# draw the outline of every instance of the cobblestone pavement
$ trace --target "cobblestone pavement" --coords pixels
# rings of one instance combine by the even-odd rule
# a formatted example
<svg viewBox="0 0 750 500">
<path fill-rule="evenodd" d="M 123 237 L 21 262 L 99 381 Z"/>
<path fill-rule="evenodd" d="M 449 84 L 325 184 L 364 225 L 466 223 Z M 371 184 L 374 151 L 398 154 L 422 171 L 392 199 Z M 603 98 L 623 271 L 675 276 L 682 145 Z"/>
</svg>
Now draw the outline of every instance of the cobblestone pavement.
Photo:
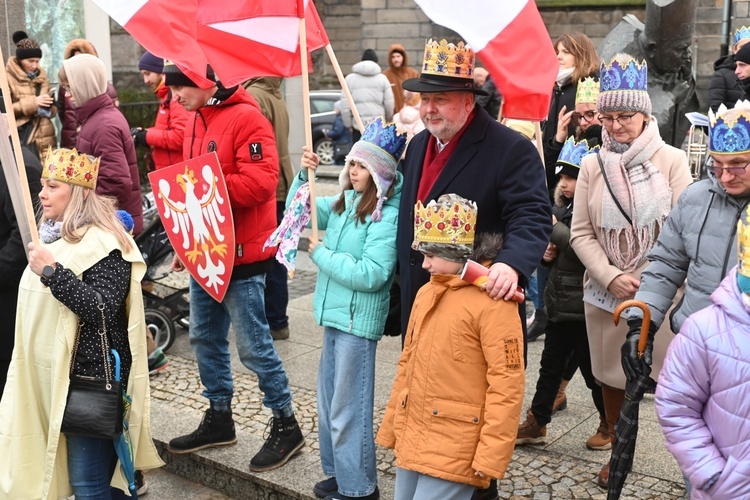
<svg viewBox="0 0 750 500">
<path fill-rule="evenodd" d="M 505 479 L 499 482 L 500 499 L 606 499 L 606 493 L 593 483 L 593 473 L 599 469 L 599 464 L 527 446 L 516 449 Z M 176 356 L 170 356 L 170 368 L 151 379 L 151 397 L 165 401 L 200 416 L 206 407 L 195 362 Z M 239 432 L 248 432 L 261 438 L 266 430 L 271 413 L 261 405 L 262 394 L 257 385 L 257 379 L 253 374 L 234 372 L 234 379 L 236 394 L 233 404 L 235 422 Z M 621 498 L 650 499 L 682 499 L 686 491 L 680 484 L 635 473 L 631 473 Z M 297 418 L 306 436 L 308 447 L 315 453 L 319 448 L 317 433 L 316 396 L 315 391 L 293 386 Z M 385 475 L 395 475 L 395 459 L 391 451 L 377 446 L 378 471 Z M 384 408 L 376 408 L 375 415 L 376 429 L 383 416 Z"/>
<path fill-rule="evenodd" d="M 499 483 L 500 498 L 513 500 L 524 499 L 606 499 L 606 492 L 598 488 L 593 480 L 603 462 L 594 462 L 534 446 L 524 446 L 516 449 L 505 478 Z M 201 394 L 202 389 L 195 361 L 170 353 L 170 367 L 151 379 L 151 396 L 200 416 L 206 408 L 206 401 Z M 262 396 L 255 375 L 244 371 L 234 370 L 235 395 L 233 413 L 238 431 L 264 437 L 271 414 L 261 405 Z M 623 491 L 622 499 L 682 499 L 686 490 L 680 483 L 632 472 Z M 314 390 L 292 386 L 296 414 L 307 440 L 308 447 L 316 453 L 319 448 L 317 429 L 316 394 Z M 299 267 L 289 285 L 290 301 L 313 293 L 316 274 L 314 270 Z M 391 451 L 377 446 L 378 469 L 381 475 L 395 476 L 395 459 Z M 172 273 L 162 281 L 174 287 L 186 286 L 187 273 Z M 325 181 L 321 184 L 324 196 L 335 190 L 334 183 Z M 385 409 L 376 407 L 374 418 L 376 429 L 384 414 Z M 304 237 L 301 247 L 306 248 Z"/>
</svg>

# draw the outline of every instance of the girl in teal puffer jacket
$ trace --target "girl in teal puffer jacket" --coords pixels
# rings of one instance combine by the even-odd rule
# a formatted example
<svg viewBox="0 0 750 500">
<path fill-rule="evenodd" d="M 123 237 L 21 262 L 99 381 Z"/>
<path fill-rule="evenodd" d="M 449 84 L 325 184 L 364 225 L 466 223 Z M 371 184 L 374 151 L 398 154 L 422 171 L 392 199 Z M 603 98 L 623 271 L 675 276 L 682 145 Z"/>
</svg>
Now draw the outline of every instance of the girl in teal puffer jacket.
<svg viewBox="0 0 750 500">
<path fill-rule="evenodd" d="M 339 196 L 316 198 L 318 229 L 326 231 L 323 241 L 310 240 L 309 251 L 312 261 L 319 267 L 313 306 L 317 322 L 325 329 L 318 380 L 318 406 L 320 453 L 323 472 L 328 478 L 314 485 L 314 493 L 320 498 L 369 500 L 378 498 L 373 429 L 375 358 L 377 342 L 382 336 L 389 307 L 389 290 L 395 274 L 396 258 L 396 232 L 402 177 L 395 169 L 406 144 L 406 135 L 397 133 L 394 123 L 386 124 L 379 118 L 368 125 L 360 140 L 352 147 L 339 178 L 342 191 Z M 307 177 L 307 169 L 317 167 L 318 156 L 305 149 L 301 171 L 293 183 L 287 203 Z"/>
</svg>

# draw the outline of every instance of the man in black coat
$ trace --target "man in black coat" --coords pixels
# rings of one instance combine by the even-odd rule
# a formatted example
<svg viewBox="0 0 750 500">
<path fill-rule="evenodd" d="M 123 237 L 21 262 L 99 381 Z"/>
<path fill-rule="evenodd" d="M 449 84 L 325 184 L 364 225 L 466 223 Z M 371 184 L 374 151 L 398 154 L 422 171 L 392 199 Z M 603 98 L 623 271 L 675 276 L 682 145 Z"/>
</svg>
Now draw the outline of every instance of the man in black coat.
<svg viewBox="0 0 750 500">
<path fill-rule="evenodd" d="M 540 262 L 547 246 L 552 229 L 551 205 L 545 181 L 545 171 L 540 156 L 530 141 L 498 122 L 474 101 L 475 95 L 487 95 L 486 91 L 475 87 L 472 76 L 475 57 L 469 48 L 430 40 L 427 44 L 420 77 L 403 81 L 403 89 L 421 93 L 420 115 L 427 129 L 414 136 L 408 146 L 403 167 L 404 180 L 401 197 L 397 237 L 397 249 L 401 288 L 401 332 L 406 335 L 410 311 L 418 290 L 429 281 L 431 275 L 422 268 L 423 255 L 412 249 L 415 204 L 418 199 L 425 204 L 443 194 L 454 193 L 476 202 L 478 208 L 476 233 L 503 233 L 503 247 L 490 268 L 487 290 L 495 300 L 512 300 L 518 284 L 525 287 L 531 274 Z M 497 483 L 493 479 L 488 490 L 477 490 L 477 500 L 497 498 Z M 525 334 L 525 303 L 519 305 L 520 321 Z"/>
<path fill-rule="evenodd" d="M 0 172 L 0 241 L 0 400 L 3 393 L 14 344 L 16 309 L 18 294 L 18 286 L 23 272 L 27 264 L 26 254 L 10 196 L 8 185 L 4 175 Z M 28 182 L 32 201 L 36 204 L 41 187 L 40 180 L 42 167 L 38 158 L 25 148 L 22 148 Z"/>
<path fill-rule="evenodd" d="M 404 89 L 421 93 L 420 113 L 427 129 L 413 137 L 406 151 L 397 240 L 397 247 L 402 293 L 402 330 L 405 334 L 412 303 L 419 288 L 429 281 L 429 273 L 422 269 L 422 254 L 411 249 L 413 237 L 414 206 L 418 198 L 425 203 L 447 193 L 455 193 L 476 202 L 478 207 L 477 233 L 498 232 L 504 235 L 504 246 L 491 267 L 487 287 L 493 298 L 511 300 L 518 284 L 525 286 L 532 271 L 540 263 L 551 234 L 551 207 L 545 183 L 545 172 L 539 154 L 530 141 L 499 123 L 474 103 L 474 94 L 484 95 L 484 91 L 474 87 L 469 66 L 474 59 L 467 56 L 461 63 L 441 65 L 427 62 L 419 78 L 405 80 Z M 449 61 L 453 55 L 449 47 L 441 45 L 437 52 L 444 50 Z M 520 303 L 519 312 L 525 326 L 525 306 Z M 432 59 L 441 58 L 432 47 Z M 449 74 L 441 69 L 449 67 L 456 73 Z"/>
</svg>

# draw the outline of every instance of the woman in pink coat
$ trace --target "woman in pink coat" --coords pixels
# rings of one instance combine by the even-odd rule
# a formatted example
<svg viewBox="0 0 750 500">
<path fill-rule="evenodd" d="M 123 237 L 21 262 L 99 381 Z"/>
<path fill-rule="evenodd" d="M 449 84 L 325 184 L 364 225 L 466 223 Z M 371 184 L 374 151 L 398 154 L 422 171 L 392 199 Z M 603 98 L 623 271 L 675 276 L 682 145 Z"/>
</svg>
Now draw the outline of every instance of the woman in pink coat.
<svg viewBox="0 0 750 500">
<path fill-rule="evenodd" d="M 740 265 L 731 271 L 711 297 L 712 305 L 690 316 L 670 345 L 661 373 L 655 399 L 657 414 L 666 437 L 668 450 L 674 455 L 690 487 L 692 499 L 737 499 L 750 497 L 750 381 L 750 244 L 750 213 L 746 211 L 737 228 Z"/>
</svg>

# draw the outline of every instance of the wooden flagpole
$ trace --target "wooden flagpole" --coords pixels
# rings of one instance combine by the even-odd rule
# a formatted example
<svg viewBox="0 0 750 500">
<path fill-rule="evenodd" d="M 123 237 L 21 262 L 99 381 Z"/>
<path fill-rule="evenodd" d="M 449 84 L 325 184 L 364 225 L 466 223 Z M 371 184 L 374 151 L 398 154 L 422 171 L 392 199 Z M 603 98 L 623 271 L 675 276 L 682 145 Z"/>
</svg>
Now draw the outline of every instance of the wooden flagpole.
<svg viewBox="0 0 750 500">
<path fill-rule="evenodd" d="M 310 96 L 308 66 L 308 55 L 306 37 L 306 28 L 304 4 L 303 0 L 298 0 L 299 26 L 299 40 L 301 63 L 303 114 L 305 129 L 305 142 L 310 151 L 312 151 L 313 143 L 312 138 L 311 119 Z M 315 170 L 309 170 L 308 172 L 310 191 L 311 221 L 312 233 L 312 238 L 318 240 L 318 229 L 315 193 Z"/>
<path fill-rule="evenodd" d="M 543 151 L 542 136 L 540 122 L 538 121 L 534 121 L 535 130 L 535 134 L 538 152 L 539 152 L 543 167 L 545 162 Z M 546 180 L 546 175 L 545 178 Z"/>
<path fill-rule="evenodd" d="M 360 116 L 353 100 L 353 98 L 346 82 L 340 66 L 331 45 L 327 44 L 325 47 L 333 67 L 351 110 L 354 118 L 360 131 L 364 133 L 364 127 Z"/>
<path fill-rule="evenodd" d="M 4 58 L 0 50 L 0 87 L 8 121 L 7 129 L 4 121 L 0 126 L 0 155 L 17 221 L 27 255 L 29 242 L 39 243 L 38 231 L 35 220 L 35 215 L 30 193 L 22 151 L 14 114 Z"/>
</svg>

